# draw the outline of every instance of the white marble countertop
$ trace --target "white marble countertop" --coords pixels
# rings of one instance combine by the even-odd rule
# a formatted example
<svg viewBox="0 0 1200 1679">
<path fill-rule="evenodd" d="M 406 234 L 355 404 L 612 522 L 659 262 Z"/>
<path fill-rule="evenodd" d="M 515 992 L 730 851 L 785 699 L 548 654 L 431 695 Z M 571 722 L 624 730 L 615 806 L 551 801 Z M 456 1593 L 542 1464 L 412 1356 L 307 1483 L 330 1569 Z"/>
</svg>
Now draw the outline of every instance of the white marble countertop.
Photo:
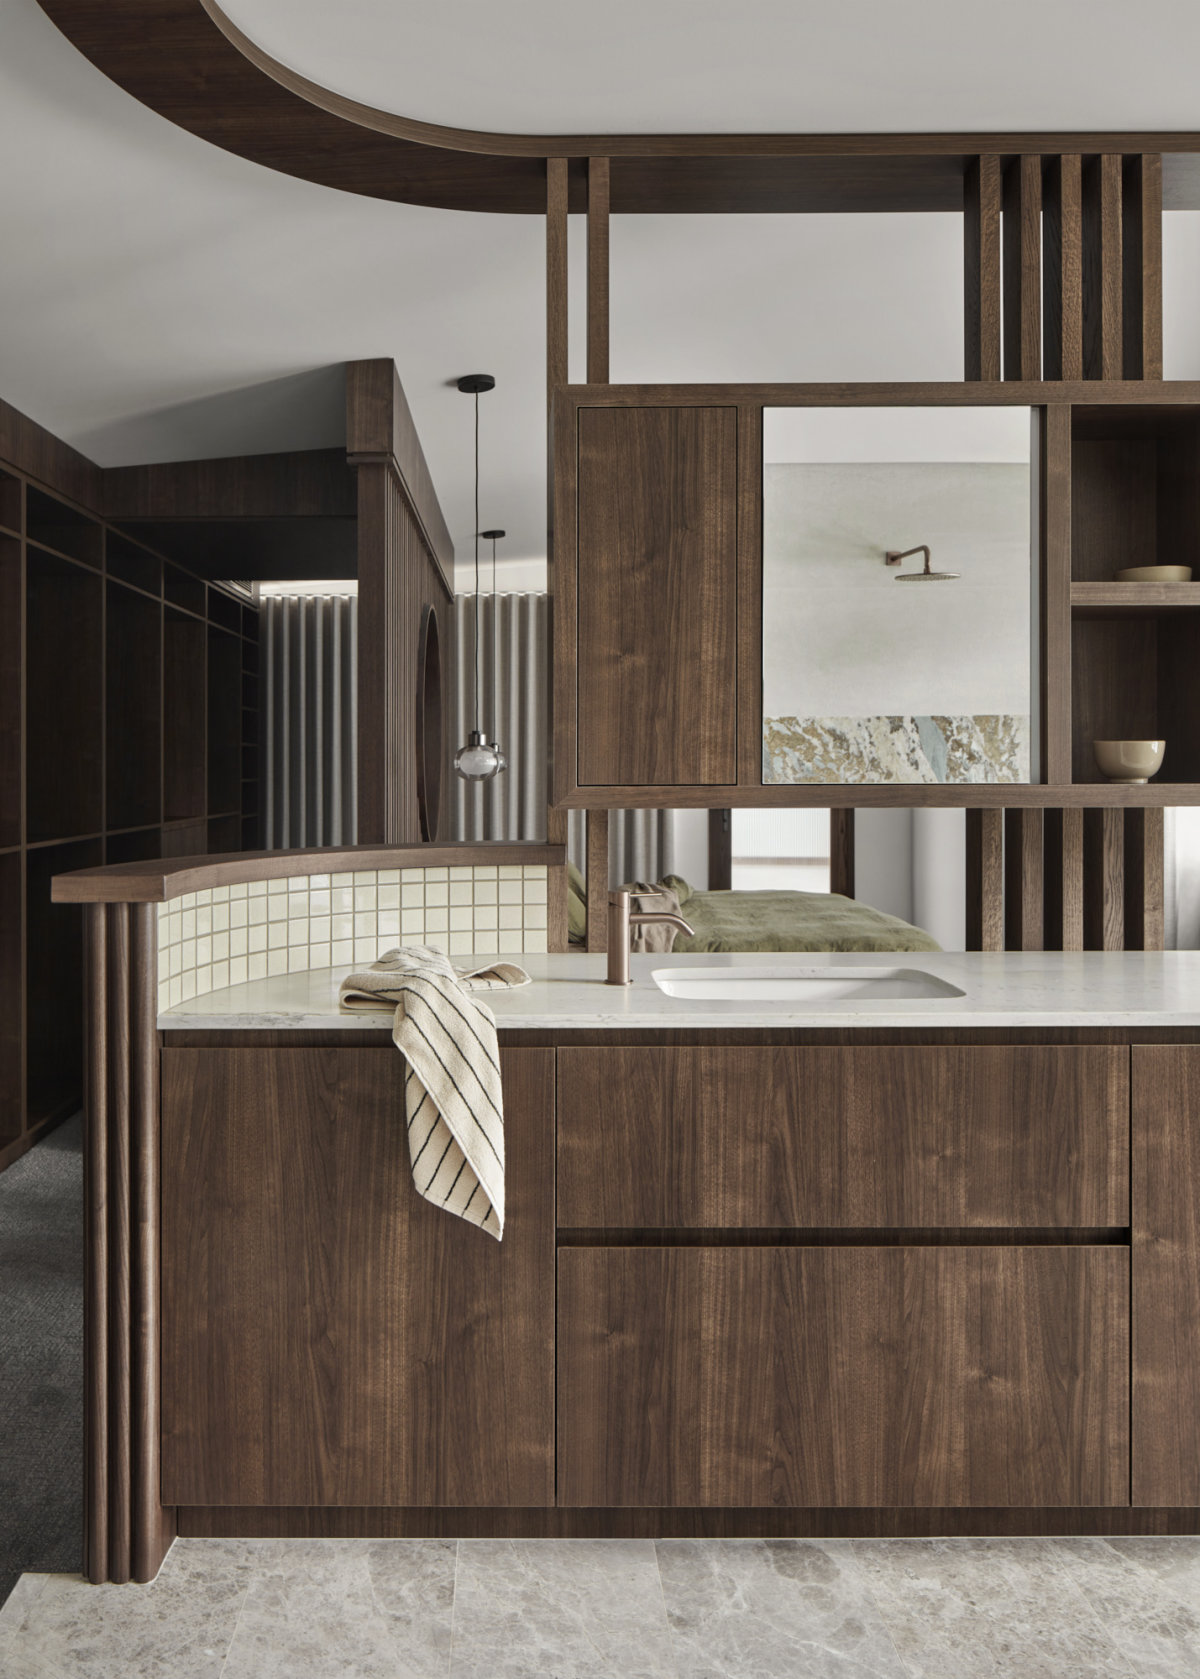
<svg viewBox="0 0 1200 1679">
<path fill-rule="evenodd" d="M 532 975 L 532 985 L 485 995 L 501 1029 L 568 1030 L 908 1027 L 1200 1027 L 1200 951 L 1155 953 L 1030 953 L 762 954 L 633 956 L 633 985 L 622 990 L 604 985 L 605 956 L 575 953 L 513 957 Z M 964 995 L 929 999 L 859 999 L 829 1003 L 695 1001 L 664 995 L 651 978 L 654 968 L 695 967 L 914 969 L 939 976 L 960 988 Z M 179 1005 L 158 1016 L 159 1030 L 390 1030 L 391 1014 L 342 1013 L 338 1008 L 338 987 L 347 970 L 324 969 L 264 979 L 220 990 Z"/>
</svg>

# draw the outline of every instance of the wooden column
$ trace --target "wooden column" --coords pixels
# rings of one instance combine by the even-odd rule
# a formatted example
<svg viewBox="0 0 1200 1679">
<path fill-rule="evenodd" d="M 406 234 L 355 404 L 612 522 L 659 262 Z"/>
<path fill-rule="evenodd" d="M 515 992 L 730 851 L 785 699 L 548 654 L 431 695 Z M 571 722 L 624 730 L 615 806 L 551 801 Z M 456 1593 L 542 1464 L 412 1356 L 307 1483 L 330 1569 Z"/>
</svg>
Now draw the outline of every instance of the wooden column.
<svg viewBox="0 0 1200 1679">
<path fill-rule="evenodd" d="M 830 840 L 830 892 L 853 898 L 855 889 L 855 813 L 853 809 L 835 809 L 830 812 L 831 831 Z"/>
<path fill-rule="evenodd" d="M 1088 950 L 1117 951 L 1125 947 L 1124 811 L 1119 806 L 1085 810 L 1083 829 L 1084 943 Z"/>
<path fill-rule="evenodd" d="M 1039 686 L 1042 699 L 1039 721 L 1039 742 L 1042 778 L 1051 785 L 1066 785 L 1072 780 L 1072 648 L 1070 591 L 1071 579 L 1071 410 L 1067 404 L 1051 404 L 1034 417 L 1041 466 L 1033 492 L 1038 495 L 1037 525 L 1041 562 L 1032 569 L 1033 630 L 1038 639 Z"/>
<path fill-rule="evenodd" d="M 1045 814 L 1044 839 L 1045 949 L 1077 951 L 1084 949 L 1084 812 L 1077 808 L 1047 810 Z"/>
<path fill-rule="evenodd" d="M 1004 947 L 1003 810 L 990 808 L 966 810 L 966 945 L 968 950 L 999 951 Z"/>
<path fill-rule="evenodd" d="M 1124 897 L 1125 949 L 1162 950 L 1164 943 L 1164 812 L 1162 808 L 1129 808 L 1124 813 L 1124 857 L 1125 891 Z"/>
<path fill-rule="evenodd" d="M 568 164 L 565 158 L 547 159 L 546 269 L 547 277 L 546 305 L 547 499 L 547 588 L 552 597 L 554 592 L 553 405 L 555 392 L 568 384 L 568 334 L 569 312 L 568 277 Z M 551 867 L 548 872 L 548 909 L 547 942 L 549 951 L 566 951 L 569 947 L 567 868 Z M 551 806 L 547 810 L 547 842 L 566 845 L 568 812 Z M 547 731 L 547 753 L 552 759 L 553 721 Z M 547 788 L 553 785 L 553 762 L 547 765 Z M 553 705 L 553 683 L 549 686 L 548 700 Z"/>
<path fill-rule="evenodd" d="M 1041 254 L 1042 168 L 1040 156 L 1022 155 L 1012 160 L 1004 173 L 1002 221 L 1003 268 L 1003 370 L 1005 379 L 1037 381 L 1041 376 L 1042 344 L 1041 321 Z"/>
<path fill-rule="evenodd" d="M 1048 380 L 1080 380 L 1083 376 L 1083 320 L 1082 159 L 1079 154 L 1066 154 L 1048 160 L 1043 191 L 1043 376 Z"/>
<path fill-rule="evenodd" d="M 1084 378 L 1114 380 L 1122 378 L 1123 346 L 1123 268 L 1121 195 L 1123 162 L 1119 155 L 1103 154 L 1087 161 L 1082 177 Z"/>
<path fill-rule="evenodd" d="M 86 1021 L 85 1194 L 88 1263 L 85 1326 L 85 1571 L 92 1582 L 148 1581 L 155 1576 L 174 1535 L 175 1512 L 160 1503 L 159 1336 L 159 1140 L 156 911 L 153 905 L 87 905 L 85 912 Z"/>
<path fill-rule="evenodd" d="M 607 810 L 588 810 L 586 815 L 587 897 L 587 950 L 592 951 L 606 951 L 608 947 L 607 911 L 609 883 L 609 818 Z"/>
<path fill-rule="evenodd" d="M 732 888 L 732 812 L 726 809 L 708 811 L 708 891 L 726 891 Z"/>
<path fill-rule="evenodd" d="M 588 164 L 587 252 L 587 383 L 592 384 L 608 384 L 610 376 L 609 226 L 610 218 L 610 164 L 608 158 L 591 158 Z"/>
<path fill-rule="evenodd" d="M 964 193 L 965 379 L 995 381 L 1001 378 L 1001 179 L 999 159 L 993 155 L 972 159 L 967 170 Z"/>
<path fill-rule="evenodd" d="M 1042 950 L 1044 941 L 1044 868 L 1043 855 L 1044 823 L 1042 810 L 1033 808 L 1011 808 L 1004 811 L 1004 891 L 1005 949 L 1026 951 Z"/>
<path fill-rule="evenodd" d="M 1159 154 L 1125 156 L 1122 172 L 1123 342 L 1124 379 L 1162 379 L 1162 160 Z"/>
</svg>

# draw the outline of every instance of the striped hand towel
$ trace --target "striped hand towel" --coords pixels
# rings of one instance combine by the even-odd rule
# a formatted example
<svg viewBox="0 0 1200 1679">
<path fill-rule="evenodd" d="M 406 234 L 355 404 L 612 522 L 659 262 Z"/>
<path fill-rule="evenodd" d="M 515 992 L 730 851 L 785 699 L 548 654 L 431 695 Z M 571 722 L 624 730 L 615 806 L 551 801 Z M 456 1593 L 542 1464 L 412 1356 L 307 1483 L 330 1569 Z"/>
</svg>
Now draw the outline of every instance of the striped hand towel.
<svg viewBox="0 0 1200 1679">
<path fill-rule="evenodd" d="M 491 1011 L 468 992 L 527 984 L 530 978 L 518 965 L 505 962 L 457 973 L 440 949 L 418 946 L 388 950 L 369 970 L 349 975 L 340 985 L 340 1007 L 348 1012 L 394 1006 L 393 1041 L 406 1059 L 405 1097 L 407 1128 L 414 1183 L 421 1196 L 501 1239 L 504 1220 L 504 1150 L 503 1105 L 495 1021 Z"/>
</svg>

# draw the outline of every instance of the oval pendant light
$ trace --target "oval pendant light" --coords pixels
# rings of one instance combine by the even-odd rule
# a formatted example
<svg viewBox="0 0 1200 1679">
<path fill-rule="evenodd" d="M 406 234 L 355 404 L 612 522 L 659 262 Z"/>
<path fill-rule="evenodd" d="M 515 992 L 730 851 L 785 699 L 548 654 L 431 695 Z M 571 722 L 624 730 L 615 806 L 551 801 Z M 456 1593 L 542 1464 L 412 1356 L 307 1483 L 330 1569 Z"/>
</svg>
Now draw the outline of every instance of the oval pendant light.
<svg viewBox="0 0 1200 1679">
<path fill-rule="evenodd" d="M 454 766 L 459 777 L 469 781 L 486 781 L 507 769 L 507 761 L 498 743 L 488 742 L 482 726 L 480 698 L 481 682 L 481 603 L 479 569 L 479 434 L 479 395 L 495 388 L 495 378 L 487 373 L 463 376 L 457 382 L 458 391 L 474 396 L 474 506 L 475 616 L 474 711 L 476 727 L 469 732 L 467 742 L 455 753 Z M 495 553 L 494 540 L 504 532 L 488 532 L 493 538 L 493 591 L 495 572 Z"/>
</svg>

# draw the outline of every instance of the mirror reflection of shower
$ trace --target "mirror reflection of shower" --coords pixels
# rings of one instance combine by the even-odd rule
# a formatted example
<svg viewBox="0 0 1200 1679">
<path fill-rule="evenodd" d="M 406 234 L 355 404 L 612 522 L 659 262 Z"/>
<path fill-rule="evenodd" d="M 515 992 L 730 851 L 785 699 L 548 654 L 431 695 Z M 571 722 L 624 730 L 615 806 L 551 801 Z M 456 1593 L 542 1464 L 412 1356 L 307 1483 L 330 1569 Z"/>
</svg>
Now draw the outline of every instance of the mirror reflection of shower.
<svg viewBox="0 0 1200 1679">
<path fill-rule="evenodd" d="M 935 571 L 931 569 L 931 551 L 928 545 L 920 544 L 902 551 L 885 550 L 885 564 L 889 566 L 897 565 L 910 556 L 919 553 L 924 554 L 924 567 L 922 571 L 900 573 L 894 580 L 899 581 L 944 580 L 959 580 L 961 573 L 945 571 Z"/>
<path fill-rule="evenodd" d="M 763 672 L 762 771 L 764 784 L 782 786 L 864 783 L 1023 783 L 1038 776 L 1031 682 L 1031 415 L 1028 406 L 928 407 L 907 404 L 890 407 L 770 407 L 763 415 Z M 956 582 L 950 590 L 892 589 L 893 582 Z"/>
</svg>

